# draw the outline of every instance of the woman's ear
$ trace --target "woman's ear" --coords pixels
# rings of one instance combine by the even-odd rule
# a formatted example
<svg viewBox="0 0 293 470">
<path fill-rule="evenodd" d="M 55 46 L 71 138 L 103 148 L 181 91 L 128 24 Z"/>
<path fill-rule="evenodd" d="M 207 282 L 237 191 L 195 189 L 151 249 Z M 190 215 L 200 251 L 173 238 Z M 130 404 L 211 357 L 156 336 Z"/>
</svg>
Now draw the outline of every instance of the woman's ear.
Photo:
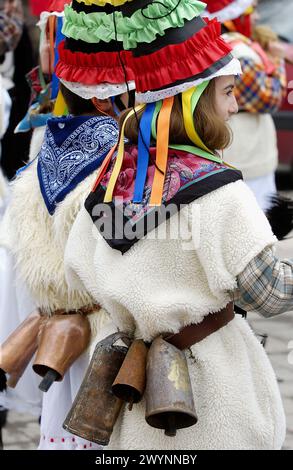
<svg viewBox="0 0 293 470">
<path fill-rule="evenodd" d="M 114 117 L 115 115 L 112 104 L 111 100 L 109 98 L 104 100 L 94 97 L 93 99 L 92 97 L 92 102 L 96 109 L 102 114 Z"/>
</svg>

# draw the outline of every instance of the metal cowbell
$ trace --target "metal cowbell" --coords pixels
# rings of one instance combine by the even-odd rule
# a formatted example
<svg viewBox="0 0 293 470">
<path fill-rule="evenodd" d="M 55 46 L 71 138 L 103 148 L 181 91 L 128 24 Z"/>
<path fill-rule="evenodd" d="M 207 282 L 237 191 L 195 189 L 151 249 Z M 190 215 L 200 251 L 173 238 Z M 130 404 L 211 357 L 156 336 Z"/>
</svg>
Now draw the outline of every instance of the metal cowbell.
<svg viewBox="0 0 293 470">
<path fill-rule="evenodd" d="M 146 360 L 148 352 L 148 349 L 143 340 L 134 340 L 129 350 L 114 382 L 112 388 L 113 393 L 119 398 L 129 403 L 129 408 L 131 411 L 133 403 L 137 403 L 141 400 L 145 390 L 146 380 Z"/>
<path fill-rule="evenodd" d="M 127 342 L 128 338 L 126 334 L 118 332 L 109 336 L 97 344 L 83 381 L 73 404 L 63 424 L 63 428 L 71 433 L 89 441 L 105 446 L 109 444 L 110 438 L 116 421 L 119 415 L 123 402 L 113 394 L 111 388 L 114 380 L 125 358 L 128 348 L 125 346 L 115 345 L 119 339 Z"/>
<path fill-rule="evenodd" d="M 189 427 L 195 424 L 197 420 L 189 374 L 185 353 L 169 343 L 160 336 L 153 341 L 148 354 L 147 363 L 146 406 L 146 420 L 149 425 L 156 428 L 164 429 L 167 436 L 175 436 L 178 429 Z"/>
<path fill-rule="evenodd" d="M 16 386 L 18 382 L 36 351 L 38 346 L 38 336 L 42 326 L 45 323 L 46 319 L 41 313 L 39 309 L 37 309 L 29 315 L 7 339 L 0 347 L 0 367 L 8 376 L 7 385 L 12 388 Z"/>
<path fill-rule="evenodd" d="M 75 314 L 67 314 L 55 315 L 49 318 L 41 331 L 39 338 L 39 343 L 37 353 L 34 361 L 33 368 L 36 373 L 44 378 L 40 385 L 41 390 L 47 391 L 54 381 L 61 381 L 67 371 L 75 361 L 88 347 L 90 340 L 90 325 L 87 316 L 77 313 Z"/>
</svg>

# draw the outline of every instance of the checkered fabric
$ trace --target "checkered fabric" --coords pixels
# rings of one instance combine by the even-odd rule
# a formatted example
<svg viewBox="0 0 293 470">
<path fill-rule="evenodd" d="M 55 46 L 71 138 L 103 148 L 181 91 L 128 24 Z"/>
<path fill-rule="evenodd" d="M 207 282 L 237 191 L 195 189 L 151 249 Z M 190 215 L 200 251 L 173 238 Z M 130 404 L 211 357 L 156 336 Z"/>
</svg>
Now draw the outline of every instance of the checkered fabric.
<svg viewBox="0 0 293 470">
<path fill-rule="evenodd" d="M 23 14 L 22 5 L 20 0 L 0 0 L 0 57 L 7 52 L 15 49 L 22 34 L 23 22 Z"/>
<path fill-rule="evenodd" d="M 267 248 L 251 261 L 237 279 L 238 287 L 234 294 L 234 300 L 237 305 L 247 311 L 257 311 L 265 317 L 270 317 L 292 310 L 293 302 L 293 259 L 280 261 L 275 257 L 271 248 Z"/>
<path fill-rule="evenodd" d="M 240 60 L 242 66 L 243 74 L 236 79 L 236 84 L 235 95 L 237 99 L 240 111 L 244 111 L 252 113 L 272 113 L 278 110 L 286 93 L 287 83 L 284 62 L 282 61 L 277 65 L 275 70 L 271 76 L 267 75 L 262 64 L 256 64 L 251 58 L 244 58 Z"/>
</svg>

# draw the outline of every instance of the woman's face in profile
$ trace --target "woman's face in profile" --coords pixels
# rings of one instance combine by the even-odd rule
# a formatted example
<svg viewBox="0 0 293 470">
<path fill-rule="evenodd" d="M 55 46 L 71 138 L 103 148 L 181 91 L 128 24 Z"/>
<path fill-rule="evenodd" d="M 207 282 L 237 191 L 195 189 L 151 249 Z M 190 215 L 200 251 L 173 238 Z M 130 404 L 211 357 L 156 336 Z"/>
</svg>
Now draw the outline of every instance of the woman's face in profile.
<svg viewBox="0 0 293 470">
<path fill-rule="evenodd" d="M 216 78 L 215 93 L 215 108 L 218 115 L 221 118 L 225 121 L 228 121 L 232 115 L 238 113 L 238 105 L 236 99 L 234 95 L 235 82 L 235 78 L 232 74 L 231 76 L 224 76 Z"/>
</svg>

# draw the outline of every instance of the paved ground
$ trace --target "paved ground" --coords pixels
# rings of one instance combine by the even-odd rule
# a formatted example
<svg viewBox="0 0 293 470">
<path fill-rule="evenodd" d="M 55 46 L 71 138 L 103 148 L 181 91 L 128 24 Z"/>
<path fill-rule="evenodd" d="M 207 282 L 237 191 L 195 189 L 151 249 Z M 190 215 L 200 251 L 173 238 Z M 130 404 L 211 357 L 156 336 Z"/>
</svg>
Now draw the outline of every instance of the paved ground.
<svg viewBox="0 0 293 470">
<path fill-rule="evenodd" d="M 36 449 L 38 444 L 39 438 L 39 427 L 38 420 L 36 417 L 26 414 L 22 414 L 14 412 L 10 412 L 8 415 L 8 422 L 6 426 L 3 431 L 3 437 L 4 449 L 9 450 L 32 450 Z"/>
<path fill-rule="evenodd" d="M 283 399 L 287 420 L 287 434 L 284 449 L 293 450 L 293 311 L 273 319 L 264 319 L 255 314 L 249 314 L 249 321 L 255 331 L 261 334 L 265 333 L 268 334 L 266 349 L 270 358 L 277 376 Z M 5 449 L 36 449 L 38 441 L 39 429 L 38 420 L 34 417 L 11 412 L 9 415 L 8 424 L 3 433 L 3 438 Z M 293 238 L 282 242 L 278 251 L 279 257 L 293 257 Z"/>
</svg>

